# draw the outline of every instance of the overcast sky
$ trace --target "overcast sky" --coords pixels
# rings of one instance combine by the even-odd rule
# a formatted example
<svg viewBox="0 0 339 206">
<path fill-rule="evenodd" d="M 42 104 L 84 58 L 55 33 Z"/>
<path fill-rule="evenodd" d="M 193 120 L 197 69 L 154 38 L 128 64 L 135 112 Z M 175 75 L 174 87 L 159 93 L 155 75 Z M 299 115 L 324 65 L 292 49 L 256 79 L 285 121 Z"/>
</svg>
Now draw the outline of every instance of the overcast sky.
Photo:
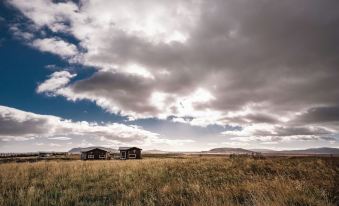
<svg viewBox="0 0 339 206">
<path fill-rule="evenodd" d="M 0 2 L 0 151 L 6 152 L 55 150 L 64 151 L 73 147 L 98 146 L 116 147 L 133 145 L 146 149 L 179 150 L 184 151 L 205 150 L 216 147 L 267 148 L 274 149 L 294 149 L 314 147 L 339 147 L 339 1 L 335 0 L 204 0 L 168 1 L 155 0 L 121 1 L 89 0 L 67 1 L 37 0 L 5 0 Z"/>
</svg>

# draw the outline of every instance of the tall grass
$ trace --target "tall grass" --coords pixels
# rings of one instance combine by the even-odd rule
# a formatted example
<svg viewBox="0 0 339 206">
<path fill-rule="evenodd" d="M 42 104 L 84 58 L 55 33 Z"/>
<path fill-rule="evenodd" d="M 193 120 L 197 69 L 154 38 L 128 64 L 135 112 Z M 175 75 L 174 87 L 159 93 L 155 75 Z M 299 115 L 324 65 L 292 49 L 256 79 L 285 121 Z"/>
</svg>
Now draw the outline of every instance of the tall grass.
<svg viewBox="0 0 339 206">
<path fill-rule="evenodd" d="M 181 159 L 176 158 L 162 159 L 153 158 L 140 160 L 121 161 L 117 160 L 105 161 L 56 161 L 29 163 L 10 163 L 0 164 L 0 204 L 5 206 L 16 205 L 261 205 L 338 205 L 338 159 L 310 158 L 279 158 L 258 160 L 247 158 L 203 157 L 189 157 Z"/>
</svg>

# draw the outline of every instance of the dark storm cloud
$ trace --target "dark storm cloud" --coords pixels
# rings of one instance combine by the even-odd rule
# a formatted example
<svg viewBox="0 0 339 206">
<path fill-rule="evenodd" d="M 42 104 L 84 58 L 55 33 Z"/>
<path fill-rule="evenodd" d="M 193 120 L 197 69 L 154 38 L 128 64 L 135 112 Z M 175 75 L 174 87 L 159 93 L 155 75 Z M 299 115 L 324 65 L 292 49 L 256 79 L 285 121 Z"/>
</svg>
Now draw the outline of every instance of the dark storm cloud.
<svg viewBox="0 0 339 206">
<path fill-rule="evenodd" d="M 19 120 L 9 113 L 5 114 L 1 114 L 0 119 L 0 136 L 18 136 L 22 135 L 39 134 L 45 134 L 46 130 L 47 122 L 47 120 L 42 118 L 33 119 L 35 118 L 29 119 Z"/>
<path fill-rule="evenodd" d="M 308 123 L 319 123 L 334 122 L 338 122 L 339 120 L 339 106 L 331 106 L 327 107 L 317 107 L 308 109 L 307 112 L 304 113 L 299 116 L 296 120 L 297 121 Z"/>
<path fill-rule="evenodd" d="M 324 128 L 297 127 L 287 127 L 279 126 L 274 129 L 277 136 L 292 136 L 296 135 L 303 136 L 312 135 L 316 135 L 320 136 L 325 135 L 332 134 L 332 131 L 329 130 Z"/>
<path fill-rule="evenodd" d="M 247 127 L 243 130 L 233 131 L 227 131 L 222 134 L 235 138 L 242 137 L 248 137 L 250 134 L 250 138 L 262 141 L 272 140 L 276 141 L 291 140 L 325 140 L 327 141 L 336 140 L 335 136 L 333 136 L 334 132 L 333 130 L 325 127 L 315 126 L 283 126 L 281 125 L 261 127 L 257 125 L 259 124 Z"/>
<path fill-rule="evenodd" d="M 228 106 L 241 105 L 251 101 L 255 102 L 268 101 L 273 104 L 270 106 L 285 109 L 298 109 L 302 106 L 313 104 L 334 102 L 338 100 L 338 85 L 337 80 L 339 76 L 338 68 L 339 15 L 337 11 L 339 6 L 337 1 L 297 1 L 240 1 L 217 1 L 218 5 L 205 12 L 202 17 L 202 22 L 197 33 L 196 51 L 205 52 L 201 56 L 199 64 L 208 62 L 210 67 L 219 67 L 220 71 L 217 80 L 226 80 L 227 84 L 221 85 L 216 106 L 221 109 L 227 109 Z M 226 37 L 233 29 L 235 33 L 234 38 Z"/>
<path fill-rule="evenodd" d="M 272 124 L 280 122 L 276 117 L 266 114 L 250 114 L 248 115 L 247 115 L 242 118 L 243 122 L 247 122 L 262 123 L 272 123 Z"/>
<path fill-rule="evenodd" d="M 153 88 L 154 82 L 152 79 L 146 79 L 139 76 L 129 74 L 106 72 L 98 72 L 88 79 L 79 81 L 74 84 L 72 88 L 73 92 L 77 94 L 84 94 L 87 96 L 99 97 L 104 97 L 108 100 L 116 103 L 120 107 L 128 110 L 133 109 L 133 111 L 143 113 L 149 112 L 152 113 L 156 113 L 156 108 L 149 105 L 142 100 L 145 98 L 149 98 L 151 94 Z"/>
</svg>

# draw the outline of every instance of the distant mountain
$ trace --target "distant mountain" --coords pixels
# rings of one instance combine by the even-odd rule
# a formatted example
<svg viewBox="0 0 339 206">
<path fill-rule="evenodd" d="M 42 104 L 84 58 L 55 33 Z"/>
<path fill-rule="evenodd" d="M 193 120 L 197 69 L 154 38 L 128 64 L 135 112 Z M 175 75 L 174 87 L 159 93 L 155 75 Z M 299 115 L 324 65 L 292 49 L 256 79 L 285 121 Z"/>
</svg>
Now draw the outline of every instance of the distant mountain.
<svg viewBox="0 0 339 206">
<path fill-rule="evenodd" d="M 75 154 L 80 154 L 82 150 L 86 150 L 93 149 L 97 148 L 106 150 L 112 153 L 115 153 L 119 151 L 116 149 L 109 148 L 103 147 L 96 147 L 94 146 L 92 147 L 80 148 L 82 147 L 72 148 L 72 149 L 68 151 L 68 153 Z"/>
<path fill-rule="evenodd" d="M 79 148 L 73 148 L 68 151 L 68 153 L 75 154 L 80 154 L 80 152 L 82 148 L 78 147 Z"/>
<path fill-rule="evenodd" d="M 241 154 L 252 153 L 253 151 L 248 150 L 240 148 L 216 148 L 212 149 L 208 151 L 204 152 L 205 153 L 219 153 L 234 154 L 232 153 L 237 154 Z"/>
<path fill-rule="evenodd" d="M 259 152 L 265 154 L 273 154 L 280 155 L 278 154 L 285 155 L 294 155 L 292 154 L 299 155 L 303 155 L 301 154 L 308 155 L 313 155 L 330 154 L 339 155 L 339 149 L 337 148 L 321 147 L 323 148 L 312 148 L 300 150 L 281 150 L 281 151 L 266 149 L 249 149 L 249 150 L 241 148 L 215 148 L 208 151 L 204 151 L 201 153 L 214 153 L 235 154 L 249 154 L 253 152 Z"/>
<path fill-rule="evenodd" d="M 147 150 L 143 151 L 143 153 L 150 154 L 165 154 L 170 153 L 172 152 L 165 151 L 154 149 L 152 150 Z"/>
<path fill-rule="evenodd" d="M 267 153 L 276 153 L 277 151 L 276 150 L 266 149 L 249 149 L 254 152 Z"/>
<path fill-rule="evenodd" d="M 297 154 L 339 154 L 339 149 L 337 148 L 321 147 L 323 148 L 313 148 L 301 150 L 287 150 L 279 151 L 279 153 Z"/>
</svg>

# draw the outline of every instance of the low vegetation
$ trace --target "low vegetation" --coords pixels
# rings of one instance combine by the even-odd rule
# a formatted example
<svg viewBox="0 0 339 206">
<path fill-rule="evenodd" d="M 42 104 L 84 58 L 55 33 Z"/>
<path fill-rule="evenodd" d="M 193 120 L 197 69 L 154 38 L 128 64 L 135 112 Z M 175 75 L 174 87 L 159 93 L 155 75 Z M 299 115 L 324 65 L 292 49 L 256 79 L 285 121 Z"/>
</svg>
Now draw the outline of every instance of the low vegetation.
<svg viewBox="0 0 339 206">
<path fill-rule="evenodd" d="M 261 205 L 317 205 L 321 206 L 332 205 L 338 205 L 339 201 L 338 182 L 339 175 L 339 158 L 301 157 L 288 157 L 257 159 L 249 157 L 212 157 L 198 157 L 154 158 L 147 158 L 140 160 L 121 161 L 117 160 L 97 161 L 85 161 L 75 160 L 65 161 L 61 160 L 19 163 L 0 163 L 0 205 L 6 206 L 15 205 Z"/>
</svg>

